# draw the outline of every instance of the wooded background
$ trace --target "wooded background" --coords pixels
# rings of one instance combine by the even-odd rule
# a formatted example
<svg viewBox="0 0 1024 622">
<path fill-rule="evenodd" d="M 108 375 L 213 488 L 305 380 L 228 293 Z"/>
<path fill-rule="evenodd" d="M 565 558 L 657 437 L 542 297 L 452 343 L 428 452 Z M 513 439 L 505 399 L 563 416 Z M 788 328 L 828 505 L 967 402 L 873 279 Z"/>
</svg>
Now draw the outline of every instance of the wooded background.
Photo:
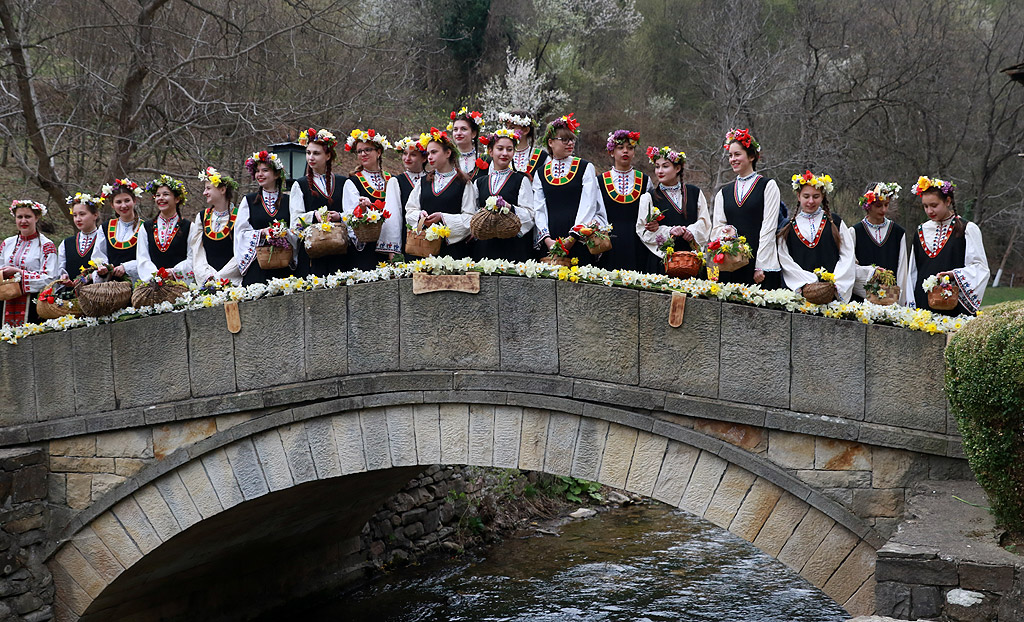
<svg viewBox="0 0 1024 622">
<path fill-rule="evenodd" d="M 196 171 L 209 164 L 248 182 L 242 164 L 251 151 L 295 137 L 300 127 L 326 127 L 342 138 L 354 127 L 373 127 L 395 139 L 447 123 L 447 112 L 464 104 L 493 116 L 503 109 L 525 108 L 545 119 L 573 110 L 584 126 L 580 154 L 604 169 L 611 165 L 602 147 L 608 132 L 621 127 L 641 131 L 641 146 L 670 144 L 687 152 L 687 179 L 711 193 L 731 177 L 720 143 L 729 127 L 750 127 L 763 148 L 760 171 L 779 180 L 786 202 L 796 204 L 787 188 L 791 174 L 808 169 L 831 174 L 838 188 L 832 202 L 850 225 L 861 216 L 855 201 L 869 181 L 897 181 L 905 188 L 894 219 L 911 228 L 925 218 L 909 188 L 922 173 L 956 181 L 959 211 L 982 227 L 993 266 L 1024 273 L 1024 158 L 1017 157 L 1024 120 L 1024 88 L 999 70 L 1024 61 L 1024 2 L 976 0 L 435 0 L 0 0 L 0 22 L 6 40 L 0 70 L 0 195 L 45 200 L 59 222 L 64 196 L 80 190 L 96 193 L 101 184 L 123 174 L 143 182 L 163 172 L 186 180 L 194 190 L 187 214 L 201 207 Z M 391 156 L 390 169 L 401 169 L 397 156 Z M 353 164 L 343 157 L 342 172 Z"/>
</svg>

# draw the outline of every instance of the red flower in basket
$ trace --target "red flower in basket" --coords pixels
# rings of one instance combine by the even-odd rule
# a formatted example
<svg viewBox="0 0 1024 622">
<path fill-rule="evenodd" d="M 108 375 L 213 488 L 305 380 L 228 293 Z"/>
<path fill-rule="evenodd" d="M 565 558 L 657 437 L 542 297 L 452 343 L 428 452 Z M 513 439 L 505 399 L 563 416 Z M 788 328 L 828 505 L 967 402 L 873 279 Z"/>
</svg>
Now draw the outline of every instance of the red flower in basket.
<svg viewBox="0 0 1024 622">
<path fill-rule="evenodd" d="M 51 295 L 46 297 L 46 302 L 47 302 L 51 304 L 55 303 L 55 297 Z"/>
<path fill-rule="evenodd" d="M 363 215 L 363 213 L 361 205 L 357 205 L 353 211 L 353 216 L 356 218 L 361 218 Z"/>
<path fill-rule="evenodd" d="M 714 263 L 719 264 L 723 263 L 725 258 L 725 254 L 723 253 L 719 253 L 715 255 L 714 260 L 713 258 Z"/>
<path fill-rule="evenodd" d="M 375 209 L 380 210 L 384 210 L 385 206 L 384 202 L 378 199 L 372 203 L 372 204 Z"/>
<path fill-rule="evenodd" d="M 478 169 L 483 170 L 485 170 L 489 167 L 488 163 L 481 158 L 477 158 L 475 164 Z"/>
<path fill-rule="evenodd" d="M 720 239 L 716 239 L 711 242 L 707 247 L 711 250 L 716 250 L 720 248 L 721 244 Z"/>
<path fill-rule="evenodd" d="M 162 278 L 167 279 L 171 279 L 172 275 L 166 268 L 162 267 L 158 270 L 157 274 Z"/>
</svg>

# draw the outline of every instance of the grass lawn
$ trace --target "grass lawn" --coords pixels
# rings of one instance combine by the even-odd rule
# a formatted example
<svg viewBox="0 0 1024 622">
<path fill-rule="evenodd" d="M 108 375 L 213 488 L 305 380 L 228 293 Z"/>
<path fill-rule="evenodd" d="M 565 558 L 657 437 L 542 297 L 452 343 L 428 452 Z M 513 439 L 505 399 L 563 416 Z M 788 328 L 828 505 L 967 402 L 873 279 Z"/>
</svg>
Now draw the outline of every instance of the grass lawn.
<svg viewBox="0 0 1024 622">
<path fill-rule="evenodd" d="M 989 287 L 986 290 L 982 305 L 984 306 L 996 304 L 1009 301 L 1020 300 L 1024 300 L 1024 287 L 1001 287 L 995 288 Z"/>
</svg>

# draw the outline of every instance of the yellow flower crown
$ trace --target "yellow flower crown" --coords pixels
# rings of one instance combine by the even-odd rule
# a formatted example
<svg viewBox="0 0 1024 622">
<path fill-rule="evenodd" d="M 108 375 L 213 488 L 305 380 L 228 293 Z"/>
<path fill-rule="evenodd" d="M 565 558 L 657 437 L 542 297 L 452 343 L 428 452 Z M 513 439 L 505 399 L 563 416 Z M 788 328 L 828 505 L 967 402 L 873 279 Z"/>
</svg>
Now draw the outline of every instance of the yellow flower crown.
<svg viewBox="0 0 1024 622">
<path fill-rule="evenodd" d="M 354 129 L 346 139 L 345 151 L 352 151 L 358 142 L 366 142 L 373 143 L 379 146 L 381 150 L 390 149 L 393 147 L 385 135 L 377 133 L 373 128 L 366 130 Z"/>
<path fill-rule="evenodd" d="M 815 176 L 811 171 L 807 170 L 803 175 L 795 174 L 791 177 L 793 190 L 799 192 L 803 185 L 810 185 L 819 189 L 827 193 L 831 193 L 834 189 L 832 178 L 828 175 Z"/>
<path fill-rule="evenodd" d="M 238 183 L 231 177 L 220 172 L 212 167 L 208 167 L 197 175 L 198 179 L 203 182 L 208 182 L 215 187 L 219 188 L 226 185 L 233 190 L 238 188 Z"/>
<path fill-rule="evenodd" d="M 91 207 L 98 208 L 103 204 L 104 200 L 103 196 L 97 197 L 87 193 L 77 192 L 72 196 L 66 197 L 66 203 L 69 207 L 69 214 L 73 214 L 73 206 L 80 203 Z"/>
</svg>

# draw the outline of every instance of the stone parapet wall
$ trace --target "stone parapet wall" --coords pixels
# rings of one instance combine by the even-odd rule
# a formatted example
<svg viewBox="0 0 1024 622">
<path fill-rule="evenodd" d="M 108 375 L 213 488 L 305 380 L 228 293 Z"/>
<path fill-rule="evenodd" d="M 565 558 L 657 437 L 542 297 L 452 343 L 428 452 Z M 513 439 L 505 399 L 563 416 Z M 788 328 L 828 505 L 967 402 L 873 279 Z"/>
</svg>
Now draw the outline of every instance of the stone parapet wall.
<svg viewBox="0 0 1024 622">
<path fill-rule="evenodd" d="M 40 622 L 52 619 L 54 586 L 50 572 L 44 563 L 46 515 L 47 474 L 44 453 L 38 449 L 0 449 L 0 619 L 9 622 Z"/>
</svg>

